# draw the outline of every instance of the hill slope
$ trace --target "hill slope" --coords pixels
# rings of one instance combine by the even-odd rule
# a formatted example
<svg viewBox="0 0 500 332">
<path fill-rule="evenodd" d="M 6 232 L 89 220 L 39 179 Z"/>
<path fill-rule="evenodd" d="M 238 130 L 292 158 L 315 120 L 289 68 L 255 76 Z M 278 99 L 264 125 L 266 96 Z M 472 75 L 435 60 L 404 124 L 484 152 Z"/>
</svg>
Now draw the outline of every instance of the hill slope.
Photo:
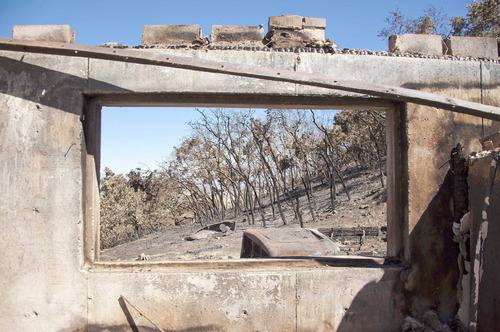
<svg viewBox="0 0 500 332">
<path fill-rule="evenodd" d="M 348 255 L 385 256 L 387 247 L 386 242 L 386 188 L 382 188 L 377 169 L 363 170 L 358 169 L 350 172 L 345 179 L 352 199 L 348 200 L 341 186 L 337 186 L 337 196 L 335 210 L 331 209 L 330 204 L 328 186 L 315 182 L 314 194 L 316 222 L 312 220 L 305 195 L 299 199 L 305 227 L 318 229 L 325 228 L 331 228 L 376 227 L 379 231 L 379 236 L 367 236 L 364 242 L 359 236 L 339 237 L 334 236 L 333 240 L 340 246 L 342 255 Z M 199 229 L 199 225 L 185 225 L 171 226 L 161 231 L 146 236 L 140 239 L 101 251 L 101 261 L 130 261 L 137 260 L 142 254 L 142 258 L 156 261 L 175 260 L 214 259 L 232 259 L 239 258 L 243 231 L 249 228 L 262 228 L 260 213 L 256 213 L 256 225 L 250 225 L 242 215 L 236 219 L 225 219 L 236 222 L 236 230 L 223 233 L 216 233 L 209 237 L 191 241 L 184 239 Z M 267 227 L 300 227 L 298 220 L 294 219 L 294 212 L 290 206 L 283 204 L 288 225 L 284 225 L 278 215 L 273 221 L 271 207 L 269 203 L 265 209 Z"/>
</svg>

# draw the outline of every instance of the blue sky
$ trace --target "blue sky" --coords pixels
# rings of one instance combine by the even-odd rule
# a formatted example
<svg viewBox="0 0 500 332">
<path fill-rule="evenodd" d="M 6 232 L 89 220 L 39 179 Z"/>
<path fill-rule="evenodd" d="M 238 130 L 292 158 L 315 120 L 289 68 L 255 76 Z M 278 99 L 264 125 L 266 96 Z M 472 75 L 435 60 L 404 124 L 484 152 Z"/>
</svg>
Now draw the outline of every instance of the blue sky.
<svg viewBox="0 0 500 332">
<path fill-rule="evenodd" d="M 349 48 L 379 50 L 387 50 L 387 42 L 376 35 L 385 26 L 384 20 L 388 13 L 398 6 L 404 14 L 415 18 L 422 15 L 422 10 L 432 3 L 449 17 L 466 14 L 466 5 L 472 2 L 463 0 L 420 1 L 368 0 L 327 1 L 309 0 L 266 1 L 258 0 L 247 1 L 189 0 L 122 1 L 24 0 L 0 0 L 0 37 L 12 38 L 12 26 L 17 25 L 56 24 L 69 24 L 76 33 L 76 44 L 98 45 L 108 42 L 115 42 L 135 46 L 141 43 L 143 25 L 182 24 L 200 24 L 204 36 L 210 35 L 211 25 L 243 25 L 256 26 L 263 23 L 266 33 L 268 17 L 288 14 L 326 18 L 327 26 L 325 35 L 330 38 L 341 48 Z M 190 133 L 185 122 L 195 118 L 197 113 L 192 109 L 172 109 L 154 108 L 147 111 L 142 109 L 112 108 L 103 110 L 102 149 L 102 166 L 108 166 L 117 173 L 126 172 L 136 167 L 154 168 L 170 154 L 171 146 L 178 144 L 180 139 Z M 150 121 L 151 116 L 155 121 Z"/>
</svg>

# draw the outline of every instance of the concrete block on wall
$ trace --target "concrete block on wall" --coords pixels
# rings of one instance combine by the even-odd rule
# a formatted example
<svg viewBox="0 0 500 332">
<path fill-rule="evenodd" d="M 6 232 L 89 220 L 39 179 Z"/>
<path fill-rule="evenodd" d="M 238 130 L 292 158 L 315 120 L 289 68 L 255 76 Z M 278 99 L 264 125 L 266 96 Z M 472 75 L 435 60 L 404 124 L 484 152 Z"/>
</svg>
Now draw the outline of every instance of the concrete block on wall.
<svg viewBox="0 0 500 332">
<path fill-rule="evenodd" d="M 17 25 L 13 27 L 13 33 L 12 38 L 17 39 L 37 41 L 61 42 L 68 43 L 75 43 L 75 33 L 72 28 L 68 25 Z"/>
<path fill-rule="evenodd" d="M 304 28 L 323 29 L 323 31 L 326 27 L 326 20 L 325 18 L 321 18 L 305 17 L 304 20 Z"/>
<path fill-rule="evenodd" d="M 278 29 L 285 29 L 298 30 L 303 28 L 303 18 L 302 16 L 290 15 L 284 15 L 280 16 L 271 16 L 269 17 L 268 28 L 269 30 Z"/>
<path fill-rule="evenodd" d="M 324 30 L 314 29 L 304 29 L 302 30 L 273 30 L 269 32 L 266 36 L 266 44 L 271 47 L 278 48 L 276 47 L 287 48 L 306 47 L 306 46 L 315 42 L 316 41 L 324 41 L 325 39 Z"/>
<path fill-rule="evenodd" d="M 392 35 L 389 39 L 389 51 L 396 53 L 414 53 L 432 55 L 443 55 L 443 47 L 442 40 L 441 36 L 437 35 L 423 34 L 404 34 L 402 35 Z"/>
<path fill-rule="evenodd" d="M 457 56 L 481 57 L 490 58 L 496 58 L 499 56 L 497 39 L 492 37 L 463 37 L 456 36 L 446 39 L 445 42 L 448 49 L 447 54 Z"/>
<path fill-rule="evenodd" d="M 188 45 L 202 41 L 202 33 L 199 25 L 147 25 L 143 27 L 142 42 L 143 45 L 159 44 L 176 45 Z"/>
<path fill-rule="evenodd" d="M 285 15 L 281 16 L 269 16 L 269 31 L 266 37 L 266 45 L 273 47 L 281 47 L 288 48 L 305 47 L 318 41 L 325 41 L 325 35 L 326 19 L 322 18 L 304 17 L 292 15 Z"/>
<path fill-rule="evenodd" d="M 306 28 L 315 29 L 326 29 L 326 19 L 324 18 L 305 17 L 294 15 L 283 15 L 281 16 L 270 16 L 268 26 L 269 30 L 278 29 L 297 30 L 308 29 Z"/>
<path fill-rule="evenodd" d="M 304 40 L 309 41 L 313 41 L 315 40 L 320 41 L 324 41 L 325 39 L 325 31 L 322 29 L 302 29 L 304 30 L 295 31 L 300 35 L 301 35 Z"/>
<path fill-rule="evenodd" d="M 263 46 L 264 31 L 262 26 L 234 26 L 214 25 L 212 27 L 212 31 L 210 35 L 210 40 L 212 44 L 222 46 L 230 45 L 233 46 L 237 45 L 254 46 Z"/>
</svg>

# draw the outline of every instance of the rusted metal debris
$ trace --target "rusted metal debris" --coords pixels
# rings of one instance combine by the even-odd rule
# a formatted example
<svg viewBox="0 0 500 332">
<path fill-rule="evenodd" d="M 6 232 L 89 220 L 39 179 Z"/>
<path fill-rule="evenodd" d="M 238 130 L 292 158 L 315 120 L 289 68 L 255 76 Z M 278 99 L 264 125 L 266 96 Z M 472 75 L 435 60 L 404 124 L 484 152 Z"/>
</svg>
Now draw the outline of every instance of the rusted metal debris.
<svg viewBox="0 0 500 332">
<path fill-rule="evenodd" d="M 332 256 L 340 253 L 339 247 L 327 237 L 318 231 L 313 229 L 295 228 L 271 228 L 267 229 L 251 229 L 244 231 L 240 256 L 242 258 L 290 257 L 317 256 Z"/>
<path fill-rule="evenodd" d="M 37 53 L 90 58 L 131 63 L 160 66 L 223 74 L 283 82 L 345 91 L 369 95 L 388 99 L 435 107 L 460 113 L 464 113 L 493 120 L 500 121 L 500 108 L 496 107 L 421 91 L 361 81 L 337 79 L 331 76 L 256 66 L 240 64 L 225 63 L 200 59 L 175 56 L 145 51 L 121 49 L 112 49 L 92 46 L 64 43 L 20 40 L 5 38 L 0 38 L 0 50 Z"/>
</svg>

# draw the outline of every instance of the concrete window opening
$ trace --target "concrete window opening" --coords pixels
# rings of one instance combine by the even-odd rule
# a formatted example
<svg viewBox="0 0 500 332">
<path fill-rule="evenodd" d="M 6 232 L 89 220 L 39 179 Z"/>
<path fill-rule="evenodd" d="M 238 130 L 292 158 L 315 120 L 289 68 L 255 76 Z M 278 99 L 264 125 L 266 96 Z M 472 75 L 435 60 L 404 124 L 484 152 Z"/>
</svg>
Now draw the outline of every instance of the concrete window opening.
<svg viewBox="0 0 500 332">
<path fill-rule="evenodd" d="M 128 299 L 164 330 L 299 331 L 335 330 L 342 331 L 372 330 L 379 331 L 399 330 L 404 323 L 422 322 L 432 327 L 451 322 L 455 328 L 457 314 L 465 330 L 495 330 L 498 269 L 494 262 L 498 242 L 498 192 L 492 172 L 497 153 L 482 150 L 477 138 L 499 132 L 499 59 L 441 54 L 443 42 L 436 40 L 438 55 L 422 54 L 399 47 L 400 53 L 340 49 L 326 54 L 319 49 L 238 48 L 212 45 L 187 48 L 152 46 L 114 48 L 3 39 L 0 61 L 0 106 L 2 143 L 4 232 L 5 262 L 5 312 L 2 326 L 35 330 L 51 325 L 53 330 L 127 330 L 132 325 L 127 315 Z M 297 258 L 259 258 L 268 254 L 265 241 L 256 246 L 264 233 L 257 233 L 247 247 L 252 258 L 214 259 L 209 257 L 219 244 L 208 244 L 189 250 L 205 259 L 155 260 L 154 252 L 137 251 L 127 260 L 106 260 L 100 208 L 103 169 L 106 164 L 101 122 L 102 107 L 190 107 L 288 110 L 286 120 L 292 120 L 295 109 L 316 110 L 320 121 L 321 110 L 375 110 L 385 115 L 386 150 L 385 169 L 373 164 L 373 183 L 384 179 L 387 193 L 386 257 L 371 257 L 370 253 L 329 257 Z M 189 190 L 206 199 L 193 201 L 197 215 L 186 215 L 185 229 L 207 227 L 206 231 L 224 233 L 217 242 L 242 228 L 229 223 L 230 207 L 223 222 L 218 224 L 221 200 L 228 209 L 232 194 L 214 178 L 201 185 L 186 186 L 185 198 Z M 149 169 L 141 164 L 130 191 L 133 197 L 148 198 Z M 298 175 L 305 173 L 291 162 L 301 156 L 301 145 L 292 146 L 282 168 L 295 171 L 295 189 L 304 187 Z M 252 180 L 259 198 L 273 191 L 269 170 L 263 164 L 260 185 L 255 171 Z M 306 189 L 291 191 L 293 205 L 296 192 L 305 227 L 309 213 Z M 236 154 L 243 162 L 246 155 L 260 159 L 259 145 L 261 141 L 265 156 L 270 156 L 265 136 L 258 132 L 256 144 L 250 146 L 258 153 Z M 465 204 L 465 160 L 458 151 L 461 144 L 464 157 L 476 152 L 468 173 L 469 205 Z M 308 230 L 304 228 L 263 228 L 258 201 L 254 200 L 255 230 Z M 195 141 L 179 161 L 193 163 L 192 156 L 205 156 Z M 312 194 L 318 205 L 320 179 L 314 182 L 311 168 Z M 341 183 L 336 182 L 337 203 L 347 196 Z M 358 215 L 367 212 L 350 192 Z M 458 218 L 467 205 L 471 216 L 468 222 Z M 283 234 L 266 234 L 275 243 L 284 238 Z M 486 221 L 484 217 L 485 197 L 491 198 Z M 271 222 L 272 206 L 267 205 L 266 223 Z M 157 118 L 138 111 L 133 118 Z M 331 217 L 342 217 L 341 204 L 335 210 Z M 265 121 L 251 125 L 266 132 Z M 460 226 L 460 244 L 455 242 L 458 219 Z M 322 237 L 312 232 L 305 232 L 309 240 Z M 340 169 L 349 190 L 350 176 Z M 236 170 L 234 162 L 231 167 L 214 169 L 223 171 Z M 281 135 L 293 138 L 289 130 L 280 130 Z M 488 149 L 499 145 L 487 139 Z M 364 246 L 368 246 L 369 234 L 366 228 Z M 281 219 L 275 198 L 276 220 Z M 289 232 L 289 237 L 298 237 L 300 232 Z M 150 211 L 144 208 L 134 210 L 143 214 Z M 196 168 L 186 167 L 186 176 Z M 294 218 L 292 206 L 286 210 Z M 254 198 L 253 188 L 246 197 Z"/>
<path fill-rule="evenodd" d="M 242 245 L 243 235 L 246 230 L 311 228 L 317 230 L 336 244 L 341 249 L 335 256 L 387 257 L 387 185 L 392 182 L 387 178 L 386 112 L 382 110 L 356 110 L 217 108 L 103 107 L 94 105 L 87 110 L 87 124 L 94 118 L 99 118 L 100 125 L 93 138 L 100 143 L 95 146 L 100 168 L 94 172 L 99 175 L 98 191 L 93 196 L 99 203 L 99 214 L 95 215 L 91 241 L 98 250 L 94 262 L 132 262 L 145 263 L 220 260 L 238 261 L 243 255 Z M 147 150 L 156 150 L 154 158 L 147 156 Z M 323 256 L 313 252 L 306 256 Z M 87 142 L 93 141 L 89 132 Z"/>
</svg>

